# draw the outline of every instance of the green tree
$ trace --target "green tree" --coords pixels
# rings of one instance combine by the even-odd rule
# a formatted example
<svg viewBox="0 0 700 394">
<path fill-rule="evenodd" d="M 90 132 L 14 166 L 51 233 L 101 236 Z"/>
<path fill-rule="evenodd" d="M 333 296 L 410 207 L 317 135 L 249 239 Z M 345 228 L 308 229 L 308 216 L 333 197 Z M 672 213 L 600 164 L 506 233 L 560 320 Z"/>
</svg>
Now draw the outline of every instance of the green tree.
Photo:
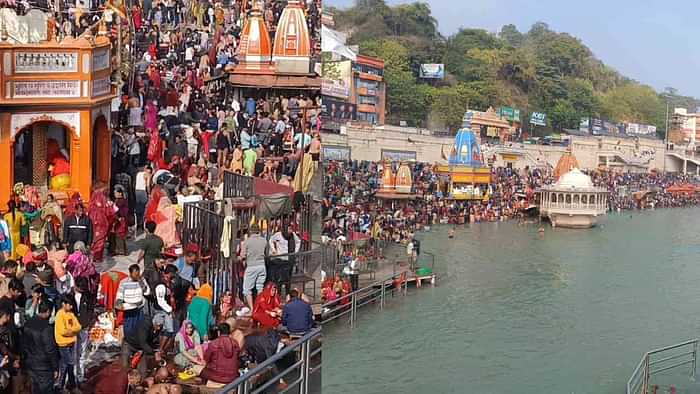
<svg viewBox="0 0 700 394">
<path fill-rule="evenodd" d="M 573 128 L 577 126 L 580 119 L 579 112 L 575 109 L 573 104 L 567 100 L 558 99 L 548 113 L 552 128 L 557 131 L 562 131 L 566 128 Z"/>
<path fill-rule="evenodd" d="M 516 26 L 512 24 L 507 24 L 509 25 L 504 25 L 501 29 L 499 33 L 499 37 L 503 40 L 509 45 L 516 48 L 521 46 L 524 41 L 524 37 L 522 33 L 518 30 Z"/>
</svg>

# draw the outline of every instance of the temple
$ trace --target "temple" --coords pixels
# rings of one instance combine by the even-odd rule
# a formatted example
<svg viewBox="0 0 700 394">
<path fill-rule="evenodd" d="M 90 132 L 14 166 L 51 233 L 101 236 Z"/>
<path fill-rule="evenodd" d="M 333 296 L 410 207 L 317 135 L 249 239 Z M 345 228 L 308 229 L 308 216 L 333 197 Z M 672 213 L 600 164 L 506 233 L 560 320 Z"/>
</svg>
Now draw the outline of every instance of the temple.
<svg viewBox="0 0 700 394">
<path fill-rule="evenodd" d="M 540 197 L 540 215 L 549 219 L 553 227 L 578 228 L 589 228 L 595 226 L 601 217 L 607 213 L 607 190 L 594 186 L 589 176 L 583 173 L 576 167 L 561 176 L 555 184 L 542 187 L 539 191 Z"/>
<path fill-rule="evenodd" d="M 438 165 L 436 172 L 442 176 L 448 178 L 447 187 L 443 192 L 452 198 L 458 200 L 464 200 L 481 199 L 486 195 L 486 191 L 491 180 L 490 168 L 484 165 L 478 140 L 470 127 L 473 114 L 470 110 L 464 115 L 462 128 L 457 132 L 454 143 L 448 157 L 443 153 L 443 158 L 447 161 L 448 165 Z"/>
<path fill-rule="evenodd" d="M 240 63 L 233 69 L 233 73 L 274 74 L 274 68 L 271 62 L 272 58 L 272 47 L 269 33 L 263 18 L 262 12 L 256 4 L 246 19 L 241 35 L 240 46 Z"/>
<path fill-rule="evenodd" d="M 41 193 L 53 192 L 58 199 L 78 191 L 83 199 L 88 199 L 93 188 L 109 185 L 111 164 L 110 103 L 114 96 L 111 81 L 112 68 L 111 45 L 107 37 L 90 35 L 75 39 L 69 38 L 57 42 L 49 20 L 44 17 L 44 26 L 34 22 L 31 36 L 20 37 L 19 32 L 3 35 L 0 39 L 0 56 L 3 66 L 0 81 L 0 160 L 8 166 L 0 173 L 0 206 L 6 204 L 15 184 L 35 186 Z M 7 20 L 14 11 L 3 9 L 4 30 L 10 26 Z"/>
<path fill-rule="evenodd" d="M 553 173 L 554 176 L 557 180 L 563 175 L 575 168 L 579 168 L 578 162 L 575 156 L 571 152 L 570 150 L 567 150 L 559 159 Z"/>
<path fill-rule="evenodd" d="M 311 52 L 309 34 L 304 11 L 300 3 L 295 0 L 291 0 L 283 11 L 276 29 L 272 60 L 276 65 L 277 71 L 281 73 L 304 74 L 309 72 Z"/>
</svg>

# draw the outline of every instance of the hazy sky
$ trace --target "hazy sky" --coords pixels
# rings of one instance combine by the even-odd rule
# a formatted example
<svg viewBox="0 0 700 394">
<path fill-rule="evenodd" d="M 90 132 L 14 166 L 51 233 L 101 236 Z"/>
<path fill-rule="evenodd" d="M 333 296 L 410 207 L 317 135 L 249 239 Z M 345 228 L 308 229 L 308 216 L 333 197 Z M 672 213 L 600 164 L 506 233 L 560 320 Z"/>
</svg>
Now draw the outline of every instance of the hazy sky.
<svg viewBox="0 0 700 394">
<path fill-rule="evenodd" d="M 527 31 L 534 22 L 543 21 L 556 31 L 567 32 L 580 39 L 605 63 L 627 76 L 660 90 L 668 86 L 676 87 L 680 93 L 700 97 L 700 49 L 696 43 L 700 38 L 700 26 L 696 17 L 700 14 L 700 2 L 688 0 L 663 1 L 659 0 L 590 0 L 584 1 L 554 0 L 423 0 L 430 4 L 433 14 L 438 21 L 440 31 L 446 35 L 454 33 L 461 27 L 474 27 L 496 32 L 505 24 L 513 23 L 523 32 Z M 352 4 L 354 0 L 323 0 L 326 5 L 345 7 Z M 385 0 L 390 4 L 404 3 L 408 1 Z"/>
</svg>

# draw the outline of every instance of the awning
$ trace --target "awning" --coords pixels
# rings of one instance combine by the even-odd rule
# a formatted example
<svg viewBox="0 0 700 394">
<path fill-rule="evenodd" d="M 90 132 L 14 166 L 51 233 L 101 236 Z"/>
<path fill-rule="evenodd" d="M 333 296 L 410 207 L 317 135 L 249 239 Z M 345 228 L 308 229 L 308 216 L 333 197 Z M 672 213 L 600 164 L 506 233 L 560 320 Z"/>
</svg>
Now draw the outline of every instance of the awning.
<svg viewBox="0 0 700 394">
<path fill-rule="evenodd" d="M 237 87 L 264 88 L 291 89 L 320 90 L 321 86 L 321 82 L 319 77 L 298 76 L 278 75 L 263 75 L 241 74 L 231 74 L 228 81 L 233 85 Z"/>
<path fill-rule="evenodd" d="M 280 194 L 286 194 L 291 198 L 294 193 L 293 187 L 282 185 L 278 183 L 265 180 L 261 178 L 255 177 L 254 180 L 254 188 L 256 195 L 261 196 L 266 196 Z"/>
</svg>

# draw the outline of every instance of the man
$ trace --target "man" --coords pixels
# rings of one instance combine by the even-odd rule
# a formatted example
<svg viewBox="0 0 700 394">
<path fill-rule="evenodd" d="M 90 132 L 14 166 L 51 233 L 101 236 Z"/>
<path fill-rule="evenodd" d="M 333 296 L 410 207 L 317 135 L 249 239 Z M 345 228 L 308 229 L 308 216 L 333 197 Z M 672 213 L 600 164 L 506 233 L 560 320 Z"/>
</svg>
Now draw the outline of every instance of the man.
<svg viewBox="0 0 700 394">
<path fill-rule="evenodd" d="M 155 301 L 152 306 L 154 320 L 157 318 L 163 322 L 161 336 L 161 350 L 167 349 L 175 334 L 173 316 L 174 312 L 174 300 L 175 296 L 174 289 L 174 280 L 177 275 L 177 268 L 173 265 L 167 265 L 164 270 L 160 280 L 155 286 L 154 290 L 155 294 Z"/>
<path fill-rule="evenodd" d="M 59 368 L 59 388 L 64 388 L 71 390 L 77 387 L 74 371 L 76 358 L 75 349 L 77 338 L 82 328 L 77 318 L 73 312 L 73 306 L 72 302 L 68 296 L 61 296 L 61 309 L 57 312 L 56 317 L 54 331 L 54 335 L 60 357 Z"/>
<path fill-rule="evenodd" d="M 198 289 L 202 282 L 200 279 L 203 275 L 206 279 L 206 274 L 202 275 L 199 271 L 203 271 L 202 264 L 198 261 L 199 247 L 197 244 L 189 243 L 185 249 L 185 254 L 184 258 L 179 258 L 176 265 L 178 269 L 180 278 L 189 283 L 196 289 Z"/>
<path fill-rule="evenodd" d="M 75 305 L 74 313 L 77 317 L 79 323 L 82 328 L 79 332 L 76 338 L 75 348 L 76 360 L 76 374 L 77 382 L 80 383 L 84 381 L 85 359 L 83 358 L 89 342 L 89 330 L 96 321 L 95 302 L 97 295 L 89 293 L 88 279 L 84 277 L 80 277 L 75 280 L 75 285 L 70 295 L 71 301 Z"/>
<path fill-rule="evenodd" d="M 22 347 L 25 362 L 25 366 L 29 376 L 33 393 L 45 393 L 50 394 L 55 392 L 54 387 L 54 383 L 58 376 L 59 359 L 54 336 L 54 329 L 49 323 L 49 319 L 53 309 L 53 305 L 46 300 L 42 300 L 37 307 L 37 314 L 28 320 L 24 328 Z"/>
<path fill-rule="evenodd" d="M 163 240 L 159 236 L 155 235 L 156 223 L 152 221 L 147 221 L 145 224 L 146 231 L 147 233 L 145 237 L 138 242 L 139 252 L 137 263 L 143 261 L 144 263 L 144 271 L 152 268 L 155 260 L 160 257 L 164 244 Z"/>
<path fill-rule="evenodd" d="M 243 293 L 250 308 L 252 309 L 254 305 L 253 301 L 252 292 L 254 287 L 257 291 L 258 296 L 261 293 L 266 280 L 265 257 L 268 242 L 260 235 L 260 230 L 258 225 L 254 223 L 250 227 L 251 236 L 245 242 L 245 262 L 246 266 L 244 274 L 243 289 Z"/>
<path fill-rule="evenodd" d="M 235 380 L 239 375 L 239 356 L 241 344 L 231 337 L 231 327 L 226 323 L 222 323 L 217 326 L 219 335 L 218 338 L 210 342 L 204 354 L 204 358 L 206 365 L 199 376 L 203 379 L 222 384 L 227 384 Z"/>
<path fill-rule="evenodd" d="M 150 288 L 148 284 L 141 276 L 140 268 L 138 264 L 133 264 L 128 267 L 129 273 L 129 277 L 121 281 L 119 285 L 115 299 L 115 304 L 117 308 L 125 312 L 125 314 L 130 314 L 130 311 L 140 310 L 145 305 L 145 297 L 150 296 Z"/>
<path fill-rule="evenodd" d="M 139 321 L 136 329 L 124 334 L 122 346 L 122 367 L 129 369 L 131 365 L 132 357 L 137 353 L 142 352 L 137 368 L 142 376 L 146 376 L 147 362 L 147 357 L 155 357 L 156 361 L 160 361 L 160 351 L 153 348 L 155 344 L 160 336 L 164 321 L 161 317 L 156 317 L 152 320 L 146 317 Z"/>
<path fill-rule="evenodd" d="M 66 217 L 64 221 L 63 235 L 64 247 L 68 249 L 69 253 L 73 253 L 73 249 L 76 242 L 80 241 L 87 245 L 92 245 L 93 237 L 93 230 L 92 223 L 88 216 L 85 214 L 83 204 L 78 204 L 76 208 L 76 214 Z"/>
<path fill-rule="evenodd" d="M 299 291 L 296 289 L 292 289 L 289 293 L 289 301 L 284 305 L 282 316 L 282 324 L 291 334 L 305 334 L 313 327 L 314 323 L 313 312 L 311 306 L 299 297 Z"/>
<path fill-rule="evenodd" d="M 288 290 L 294 261 L 288 254 L 295 254 L 299 252 L 301 244 L 300 240 L 296 234 L 288 229 L 284 229 L 275 233 L 270 239 L 269 244 L 270 250 L 270 254 L 273 258 L 270 263 L 270 267 L 274 267 L 274 273 L 268 271 L 270 279 L 279 285 L 285 284 L 285 290 Z"/>
</svg>

